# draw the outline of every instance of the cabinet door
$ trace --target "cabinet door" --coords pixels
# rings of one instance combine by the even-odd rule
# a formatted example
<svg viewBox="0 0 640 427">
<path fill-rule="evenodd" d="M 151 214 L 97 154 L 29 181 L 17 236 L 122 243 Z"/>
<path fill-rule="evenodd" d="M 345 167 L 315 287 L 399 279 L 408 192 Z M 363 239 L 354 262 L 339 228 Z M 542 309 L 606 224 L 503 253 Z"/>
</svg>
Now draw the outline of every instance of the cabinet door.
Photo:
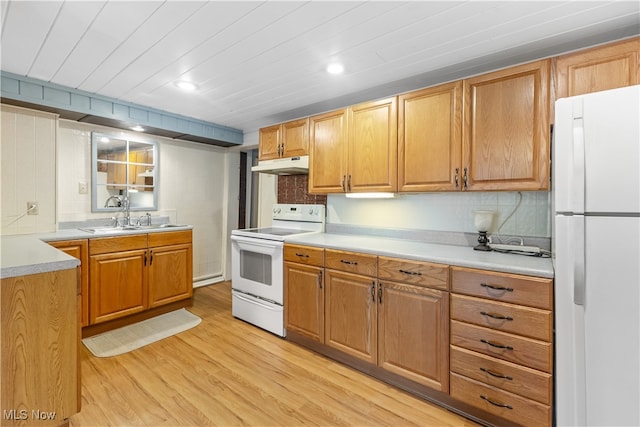
<svg viewBox="0 0 640 427">
<path fill-rule="evenodd" d="M 309 185 L 309 193 L 340 193 L 346 191 L 346 167 L 347 145 L 347 110 L 339 110 L 310 118 L 310 148 L 309 152 L 310 160 L 308 181 Z"/>
<path fill-rule="evenodd" d="M 154 247 L 149 250 L 149 308 L 155 307 L 191 297 L 193 293 L 192 250 L 192 244 L 181 244 L 178 245 Z"/>
<path fill-rule="evenodd" d="M 349 109 L 348 138 L 347 192 L 394 192 L 397 188 L 397 126 L 396 97 L 360 104 Z"/>
<path fill-rule="evenodd" d="M 81 265 L 79 266 L 81 294 L 81 305 L 80 309 L 81 317 L 81 326 L 83 327 L 89 325 L 89 281 L 88 248 L 88 242 L 85 238 L 78 240 L 48 242 L 50 245 L 57 248 L 71 256 L 75 257 L 81 261 Z"/>
<path fill-rule="evenodd" d="M 284 268 L 285 304 L 285 326 L 287 331 L 294 331 L 320 343 L 324 343 L 324 290 L 322 268 L 289 262 L 285 262 Z"/>
<path fill-rule="evenodd" d="M 306 118 L 282 124 L 282 157 L 291 157 L 307 155 L 308 153 L 309 137 L 309 119 Z"/>
<path fill-rule="evenodd" d="M 600 91 L 635 85 L 640 83 L 640 70 L 639 66 L 640 46 L 640 38 L 636 37 L 629 40 L 598 47 L 558 57 L 556 62 L 557 80 L 557 98 L 567 97 Z"/>
<path fill-rule="evenodd" d="M 325 344 L 369 363 L 376 364 L 377 358 L 377 332 L 376 328 L 377 310 L 377 305 L 375 301 L 375 278 L 331 270 L 325 270 Z"/>
<path fill-rule="evenodd" d="M 110 253 L 90 256 L 90 324 L 95 324 L 143 311 L 147 308 L 147 251 L 142 249 L 123 252 Z"/>
<path fill-rule="evenodd" d="M 550 60 L 543 60 L 464 80 L 464 93 L 465 97 L 463 139 L 463 186 L 471 190 L 543 190 L 549 187 L 549 78 Z"/>
<path fill-rule="evenodd" d="M 398 107 L 398 190 L 411 192 L 424 191 L 456 191 L 460 189 L 461 178 L 462 116 L 462 82 L 460 81 L 410 93 L 399 96 Z"/>
<path fill-rule="evenodd" d="M 443 392 L 447 393 L 449 388 L 449 292 L 391 282 L 384 282 L 379 285 L 378 294 L 379 304 L 378 327 L 378 363 L 380 367 L 419 383 Z"/>
<path fill-rule="evenodd" d="M 280 124 L 260 129 L 259 134 L 259 160 L 265 160 L 274 159 L 279 157 L 280 143 L 281 139 L 280 132 L 281 126 Z"/>
</svg>

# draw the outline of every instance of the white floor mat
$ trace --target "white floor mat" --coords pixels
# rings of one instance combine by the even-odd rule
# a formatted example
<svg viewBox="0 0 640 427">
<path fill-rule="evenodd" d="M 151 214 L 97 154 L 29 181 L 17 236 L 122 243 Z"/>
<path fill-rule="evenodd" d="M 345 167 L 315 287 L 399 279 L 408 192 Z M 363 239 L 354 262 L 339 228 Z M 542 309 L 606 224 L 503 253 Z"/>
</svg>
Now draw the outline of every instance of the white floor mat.
<svg viewBox="0 0 640 427">
<path fill-rule="evenodd" d="M 144 346 L 195 327 L 201 322 L 200 318 L 183 308 L 178 310 L 161 315 L 130 325 L 87 338 L 82 340 L 83 344 L 97 357 L 109 357 L 123 354 Z"/>
</svg>

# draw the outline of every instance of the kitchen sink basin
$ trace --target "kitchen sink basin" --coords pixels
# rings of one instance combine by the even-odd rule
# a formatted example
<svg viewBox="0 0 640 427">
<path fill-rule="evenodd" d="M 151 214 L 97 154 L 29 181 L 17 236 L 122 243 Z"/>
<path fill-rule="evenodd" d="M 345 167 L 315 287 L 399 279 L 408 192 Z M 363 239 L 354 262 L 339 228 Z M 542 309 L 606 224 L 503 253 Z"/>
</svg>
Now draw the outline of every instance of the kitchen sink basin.
<svg viewBox="0 0 640 427">
<path fill-rule="evenodd" d="M 102 234 L 124 232 L 128 231 L 143 230 L 161 229 L 168 228 L 180 227 L 184 227 L 184 225 L 172 224 L 159 224 L 155 225 L 148 225 L 144 226 L 140 225 L 122 226 L 100 226 L 83 228 L 79 228 L 79 230 L 95 234 Z"/>
</svg>

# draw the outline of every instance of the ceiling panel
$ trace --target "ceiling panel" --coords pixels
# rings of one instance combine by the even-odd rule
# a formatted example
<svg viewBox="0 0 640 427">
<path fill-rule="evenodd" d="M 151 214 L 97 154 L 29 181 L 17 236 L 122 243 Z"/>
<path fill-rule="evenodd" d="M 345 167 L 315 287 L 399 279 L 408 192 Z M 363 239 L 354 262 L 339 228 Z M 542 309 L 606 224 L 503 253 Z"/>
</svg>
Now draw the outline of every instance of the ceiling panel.
<svg viewBox="0 0 640 427">
<path fill-rule="evenodd" d="M 640 1 L 375 1 L 156 1 L 2 1 L 2 70 L 214 123 L 250 131 L 280 121 L 303 116 L 468 75 L 596 44 L 640 33 Z M 325 72 L 326 63 L 334 58 L 345 63 L 345 74 L 333 77 Z M 182 78 L 191 80 L 200 86 L 196 93 L 183 93 L 173 83 Z"/>
<path fill-rule="evenodd" d="M 45 40 L 48 36 L 49 31 L 61 7 L 61 2 L 37 2 L 37 9 L 29 2 L 13 2 L 8 4 L 2 30 L 2 63 L 3 69 L 6 62 L 10 60 L 10 66 L 18 74 L 27 75 Z"/>
<path fill-rule="evenodd" d="M 61 5 L 59 12 L 52 25 L 34 62 L 28 72 L 29 76 L 46 81 L 50 81 L 68 57 L 100 11 L 106 3 L 101 1 L 69 3 L 53 2 Z M 28 33 L 28 38 L 34 38 L 32 33 Z"/>
<path fill-rule="evenodd" d="M 142 52 L 147 52 L 163 40 L 171 37 L 172 30 L 198 11 L 207 3 L 203 2 L 167 2 L 157 9 L 143 24 L 138 26 L 131 36 L 124 40 L 102 64 L 85 79 L 80 89 L 92 92 L 100 92 L 112 81 L 121 78 L 121 72 L 136 61 Z"/>
</svg>

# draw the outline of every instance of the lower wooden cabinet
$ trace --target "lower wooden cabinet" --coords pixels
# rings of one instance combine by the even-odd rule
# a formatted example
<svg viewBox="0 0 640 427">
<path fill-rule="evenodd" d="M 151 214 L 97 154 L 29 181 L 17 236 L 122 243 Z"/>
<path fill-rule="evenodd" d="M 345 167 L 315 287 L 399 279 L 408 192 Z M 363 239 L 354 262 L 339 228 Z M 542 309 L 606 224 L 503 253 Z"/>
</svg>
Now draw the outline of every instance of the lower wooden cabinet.
<svg viewBox="0 0 640 427">
<path fill-rule="evenodd" d="M 0 329 L 2 333 L 0 358 L 2 362 L 0 369 L 0 403 L 2 414 L 1 426 L 57 426 L 65 424 L 71 416 L 80 411 L 80 348 L 78 314 L 78 272 L 74 268 L 0 279 L 1 318 Z"/>
<path fill-rule="evenodd" d="M 288 335 L 300 335 L 356 360 L 441 392 L 449 392 L 449 283 L 448 266 L 436 264 L 379 257 L 374 255 L 326 249 L 323 258 L 317 253 L 323 249 L 285 244 L 285 322 Z"/>
<path fill-rule="evenodd" d="M 378 322 L 378 365 L 384 369 L 435 390 L 447 393 L 449 389 L 449 269 L 447 265 L 379 256 L 378 261 L 378 301 L 379 305 Z"/>
<path fill-rule="evenodd" d="M 536 427 L 546 425 L 551 425 L 551 418 L 552 414 L 551 407 L 489 385 L 483 382 L 473 380 L 452 372 L 451 377 L 451 397 L 469 404 L 491 414 L 498 416 L 518 425 Z"/>
<path fill-rule="evenodd" d="M 552 280 L 541 278 L 456 267 L 451 267 L 452 276 L 451 327 L 451 364 L 450 393 L 452 397 L 484 411 L 521 425 L 530 426 L 550 426 L 552 422 L 553 385 Z"/>
<path fill-rule="evenodd" d="M 375 301 L 376 289 L 376 281 L 373 277 L 326 269 L 325 274 L 325 344 L 352 356 L 373 364 L 377 364 L 377 305 Z"/>
<path fill-rule="evenodd" d="M 89 325 L 95 325 L 123 318 L 177 302 L 190 299 L 193 293 L 192 230 L 167 232 L 96 238 L 89 239 L 88 250 L 89 283 L 88 287 L 89 313 Z"/>
<path fill-rule="evenodd" d="M 306 346 L 394 385 L 443 405 L 459 413 L 493 425 L 508 423 L 529 426 L 548 426 L 552 424 L 553 400 L 553 296 L 552 279 L 511 274 L 329 249 L 316 248 L 285 244 L 285 320 L 288 339 Z"/>
<path fill-rule="evenodd" d="M 82 327 L 89 325 L 89 276 L 88 253 L 88 239 L 77 239 L 75 240 L 69 240 L 48 242 L 50 245 L 80 260 L 81 262 L 80 266 L 78 266 L 80 278 L 80 288 L 81 292 L 80 309 L 80 321 Z"/>
<path fill-rule="evenodd" d="M 439 391 L 447 392 L 449 387 L 449 292 L 393 282 L 380 282 L 378 325 L 378 365 L 384 369 Z"/>
<path fill-rule="evenodd" d="M 285 331 L 297 333 L 315 342 L 324 343 L 324 280 L 323 275 L 324 249 L 286 244 L 284 250 L 284 273 Z"/>
<path fill-rule="evenodd" d="M 177 231 L 179 232 L 149 234 L 149 289 L 148 293 L 149 309 L 191 297 L 193 293 L 192 240 L 191 231 Z"/>
<path fill-rule="evenodd" d="M 90 324 L 94 324 L 112 320 L 146 310 L 148 306 L 147 295 L 148 290 L 147 283 L 148 268 L 147 236 L 143 235 L 98 238 L 90 240 Z"/>
</svg>

